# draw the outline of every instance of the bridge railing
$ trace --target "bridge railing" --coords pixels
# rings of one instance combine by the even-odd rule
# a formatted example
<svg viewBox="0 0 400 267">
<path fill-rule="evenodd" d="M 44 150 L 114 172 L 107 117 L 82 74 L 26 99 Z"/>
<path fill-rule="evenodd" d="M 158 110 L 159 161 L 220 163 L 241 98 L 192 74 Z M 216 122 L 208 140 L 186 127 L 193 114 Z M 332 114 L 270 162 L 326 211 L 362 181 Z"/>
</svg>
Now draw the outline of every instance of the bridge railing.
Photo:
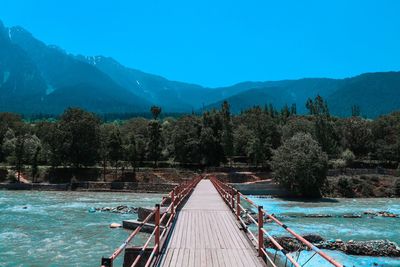
<svg viewBox="0 0 400 267">
<path fill-rule="evenodd" d="M 336 267 L 343 267 L 343 265 L 339 263 L 325 253 L 284 224 L 275 217 L 262 208 L 264 207 L 257 205 L 247 197 L 231 186 L 218 180 L 215 176 L 211 176 L 210 179 L 223 199 L 234 213 L 245 231 L 250 235 L 257 247 L 259 256 L 265 258 L 266 262 L 272 264 L 270 265 L 276 267 L 275 261 L 276 259 L 275 255 L 272 259 L 265 248 L 264 243 L 264 235 L 268 238 L 277 251 L 281 252 L 288 261 L 294 266 L 298 267 L 303 266 L 317 254 L 321 256 L 325 261 Z M 268 218 L 268 219 L 284 229 L 292 236 L 298 240 L 310 250 L 314 252 L 308 260 L 301 264 L 291 256 L 289 252 L 284 249 L 275 238 L 270 235 L 264 226 L 264 217 Z M 242 218 L 242 214 L 248 218 L 253 223 L 257 226 L 258 233 L 257 238 L 254 234 L 248 227 Z M 246 208 L 243 207 L 243 202 L 257 210 L 257 219 L 253 218 Z"/>
<path fill-rule="evenodd" d="M 164 197 L 160 203 L 155 205 L 155 207 L 141 223 L 113 253 L 110 257 L 103 257 L 101 263 L 101 267 L 112 267 L 114 262 L 118 256 L 120 256 L 136 236 L 141 232 L 145 224 L 149 222 L 154 216 L 154 228 L 152 232 L 148 237 L 143 246 L 138 247 L 139 253 L 135 258 L 131 266 L 133 267 L 138 266 L 152 240 L 154 239 L 154 245 L 150 255 L 146 262 L 145 267 L 150 266 L 152 262 L 159 253 L 162 245 L 167 233 L 171 226 L 176 216 L 176 210 L 189 195 L 197 184 L 203 177 L 202 176 L 198 176 L 191 180 L 183 182 L 170 191 L 166 197 Z M 160 207 L 164 205 L 169 198 L 172 202 L 170 203 L 161 217 Z M 168 221 L 166 219 L 168 213 L 169 215 Z"/>
</svg>

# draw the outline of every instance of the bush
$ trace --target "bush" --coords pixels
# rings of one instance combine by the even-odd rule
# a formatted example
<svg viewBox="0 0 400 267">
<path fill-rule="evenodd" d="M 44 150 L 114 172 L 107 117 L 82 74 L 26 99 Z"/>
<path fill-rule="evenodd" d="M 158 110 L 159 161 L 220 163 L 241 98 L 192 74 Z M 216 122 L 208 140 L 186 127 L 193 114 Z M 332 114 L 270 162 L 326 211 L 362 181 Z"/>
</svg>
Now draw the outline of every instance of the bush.
<svg viewBox="0 0 400 267">
<path fill-rule="evenodd" d="M 396 171 L 396 174 L 399 178 L 400 176 L 400 164 L 399 164 Z"/>
<path fill-rule="evenodd" d="M 7 178 L 8 174 L 8 169 L 4 167 L 1 167 L 0 170 L 0 181 L 3 181 Z"/>
<path fill-rule="evenodd" d="M 326 153 L 324 153 L 318 143 L 312 138 L 310 134 L 302 133 L 298 133 L 287 141 L 275 151 L 272 160 L 272 166 L 274 173 L 274 178 L 282 185 L 295 194 L 308 197 L 317 197 L 321 196 L 321 189 L 326 181 L 326 177 L 328 164 L 328 158 Z"/>
<path fill-rule="evenodd" d="M 400 179 L 397 179 L 394 186 L 394 192 L 397 197 L 400 197 Z"/>
<path fill-rule="evenodd" d="M 333 160 L 329 163 L 331 163 L 332 168 L 337 169 L 342 169 L 346 167 L 346 161 L 342 159 L 335 159 L 337 160 Z"/>
<path fill-rule="evenodd" d="M 354 192 L 352 188 L 352 185 L 346 177 L 342 177 L 340 178 L 339 179 L 337 185 L 338 186 L 338 190 L 341 195 L 345 197 L 352 197 L 354 196 Z"/>
<path fill-rule="evenodd" d="M 7 176 L 7 180 L 11 182 L 17 182 L 18 180 L 14 173 L 13 172 L 9 172 Z"/>
<path fill-rule="evenodd" d="M 373 191 L 373 186 L 370 184 L 365 182 L 361 186 L 361 191 L 363 196 L 367 197 L 371 197 L 375 196 L 374 192 Z"/>
<path fill-rule="evenodd" d="M 351 150 L 347 149 L 346 150 L 342 152 L 341 157 L 341 159 L 345 161 L 346 165 L 347 166 L 351 165 L 354 161 L 355 160 L 355 156 L 353 152 Z"/>
</svg>

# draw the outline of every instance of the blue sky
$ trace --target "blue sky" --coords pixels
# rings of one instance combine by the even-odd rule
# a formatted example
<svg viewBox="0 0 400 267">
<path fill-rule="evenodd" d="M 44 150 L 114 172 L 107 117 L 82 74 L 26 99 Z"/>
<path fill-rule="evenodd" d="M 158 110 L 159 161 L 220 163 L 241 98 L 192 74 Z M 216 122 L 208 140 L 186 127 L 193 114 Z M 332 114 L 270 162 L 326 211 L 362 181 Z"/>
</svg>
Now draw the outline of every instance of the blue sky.
<svg viewBox="0 0 400 267">
<path fill-rule="evenodd" d="M 222 0 L 181 1 L 175 0 L 91 0 L 1 0 L 0 5 L 0 18 L 6 26 L 21 25 L 47 44 L 57 44 L 68 52 L 75 54 L 111 56 L 126 66 L 161 75 L 171 79 L 201 84 L 207 86 L 222 86 L 248 80 L 273 80 L 309 77 L 326 77 L 339 78 L 352 76 L 365 72 L 400 70 L 400 1 L 394 0 L 346 0 L 316 1 Z"/>
</svg>

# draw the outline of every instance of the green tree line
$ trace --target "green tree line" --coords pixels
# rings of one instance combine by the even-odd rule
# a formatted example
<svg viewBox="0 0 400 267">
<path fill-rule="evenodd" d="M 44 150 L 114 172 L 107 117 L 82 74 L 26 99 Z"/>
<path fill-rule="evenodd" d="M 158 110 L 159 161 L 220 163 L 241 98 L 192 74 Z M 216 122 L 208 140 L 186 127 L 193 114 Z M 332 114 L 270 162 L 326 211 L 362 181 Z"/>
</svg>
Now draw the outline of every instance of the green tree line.
<svg viewBox="0 0 400 267">
<path fill-rule="evenodd" d="M 310 114 L 304 115 L 296 115 L 296 106 L 286 106 L 279 111 L 271 105 L 263 107 L 257 106 L 244 111 L 237 115 L 231 115 L 229 103 L 224 102 L 219 110 L 206 111 L 201 115 L 191 114 L 179 117 L 159 117 L 162 111 L 160 107 L 151 107 L 151 119 L 138 117 L 116 122 L 104 122 L 96 115 L 77 108 L 68 108 L 57 120 L 47 121 L 25 122 L 19 115 L 10 113 L 0 113 L 0 161 L 14 166 L 18 170 L 30 164 L 33 177 L 37 174 L 37 165 L 62 166 L 70 166 L 76 168 L 91 166 L 113 167 L 117 170 L 123 166 L 137 167 L 146 161 L 151 161 L 156 166 L 159 161 L 166 161 L 207 166 L 218 166 L 222 164 L 231 164 L 238 158 L 253 166 L 269 166 L 279 148 L 299 133 L 306 134 L 312 141 L 307 141 L 310 146 L 315 147 L 313 141 L 331 159 L 343 159 L 343 153 L 351 154 L 354 158 L 384 161 L 400 161 L 400 113 L 396 112 L 371 120 L 360 117 L 358 108 L 352 106 L 353 116 L 346 118 L 339 118 L 330 115 L 327 103 L 322 97 L 318 96 L 314 99 L 309 99 L 306 104 Z"/>
</svg>

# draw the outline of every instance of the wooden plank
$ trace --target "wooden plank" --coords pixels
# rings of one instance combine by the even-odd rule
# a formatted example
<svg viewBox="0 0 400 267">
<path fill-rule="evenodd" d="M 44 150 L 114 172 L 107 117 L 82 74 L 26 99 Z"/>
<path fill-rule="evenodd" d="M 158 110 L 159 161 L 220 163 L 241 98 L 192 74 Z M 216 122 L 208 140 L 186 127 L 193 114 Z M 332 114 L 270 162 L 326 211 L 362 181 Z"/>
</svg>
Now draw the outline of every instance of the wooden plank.
<svg viewBox="0 0 400 267">
<path fill-rule="evenodd" d="M 251 245 L 243 231 L 240 230 L 235 222 L 236 218 L 222 199 L 212 184 L 209 180 L 202 180 L 197 186 L 185 205 L 180 211 L 163 259 L 160 266 L 220 266 L 224 267 L 243 266 L 247 267 L 254 266 L 265 266 L 257 256 L 255 248 Z"/>
</svg>

